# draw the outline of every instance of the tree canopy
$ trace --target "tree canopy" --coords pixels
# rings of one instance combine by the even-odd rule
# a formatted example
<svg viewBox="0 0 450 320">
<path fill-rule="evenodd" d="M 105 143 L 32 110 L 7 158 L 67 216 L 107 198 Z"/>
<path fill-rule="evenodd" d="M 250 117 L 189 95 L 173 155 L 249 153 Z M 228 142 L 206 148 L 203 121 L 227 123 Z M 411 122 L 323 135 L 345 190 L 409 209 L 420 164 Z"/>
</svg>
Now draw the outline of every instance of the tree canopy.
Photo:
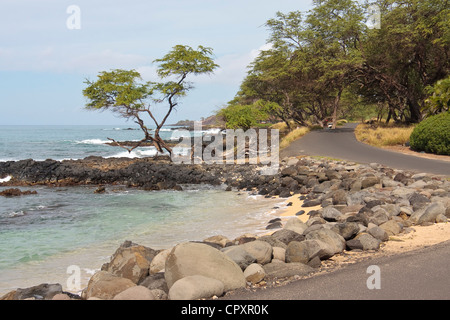
<svg viewBox="0 0 450 320">
<path fill-rule="evenodd" d="M 388 119 L 407 122 L 419 122 L 426 114 L 426 102 L 432 86 L 438 81 L 448 76 L 449 67 L 450 21 L 450 11 L 447 0 L 378 0 L 370 4 L 352 0 L 314 0 L 312 10 L 305 12 L 276 13 L 276 17 L 267 21 L 266 25 L 270 32 L 267 42 L 272 44 L 272 48 L 262 52 L 252 63 L 239 91 L 229 105 L 250 105 L 261 100 L 277 104 L 279 108 L 272 110 L 272 114 L 285 121 L 293 120 L 299 124 L 316 123 L 323 125 L 326 120 L 332 118 L 334 126 L 338 117 L 355 105 L 361 112 L 361 105 L 371 109 L 375 106 L 388 109 Z M 368 24 L 369 10 L 375 5 L 379 10 L 381 20 L 375 29 Z"/>
<path fill-rule="evenodd" d="M 159 152 L 168 151 L 170 155 L 172 150 L 158 134 L 173 110 L 179 103 L 179 99 L 187 94 L 193 88 L 193 84 L 186 79 L 191 75 L 210 74 L 218 67 L 212 58 L 213 50 L 199 45 L 196 50 L 188 46 L 177 45 L 161 59 L 153 60 L 158 64 L 157 73 L 161 79 L 167 79 L 167 82 L 156 82 L 144 81 L 139 73 L 134 70 L 115 69 L 110 71 L 103 71 L 98 74 L 96 81 L 85 80 L 87 87 L 83 90 L 83 94 L 87 99 L 86 109 L 91 110 L 109 110 L 126 119 L 130 119 L 139 125 L 144 133 L 144 138 L 131 148 L 122 146 L 130 152 L 144 142 L 152 142 Z M 155 106 L 164 102 L 167 106 L 167 112 L 161 120 L 156 119 L 153 111 Z M 152 131 L 143 120 L 153 122 L 156 128 Z"/>
</svg>

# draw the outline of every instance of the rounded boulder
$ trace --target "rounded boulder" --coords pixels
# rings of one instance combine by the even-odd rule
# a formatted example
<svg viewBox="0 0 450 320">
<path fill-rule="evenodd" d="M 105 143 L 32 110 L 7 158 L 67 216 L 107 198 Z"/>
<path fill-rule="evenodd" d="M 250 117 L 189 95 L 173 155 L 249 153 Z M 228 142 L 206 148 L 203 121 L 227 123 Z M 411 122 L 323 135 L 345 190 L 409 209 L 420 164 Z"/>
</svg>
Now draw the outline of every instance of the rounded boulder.
<svg viewBox="0 0 450 320">
<path fill-rule="evenodd" d="M 166 261 L 165 268 L 165 278 L 169 289 L 173 286 L 176 281 L 185 277 L 195 275 L 200 275 L 221 281 L 224 285 L 224 291 L 234 290 L 238 288 L 245 287 L 246 281 L 242 270 L 232 259 L 222 252 L 208 245 L 200 243 L 188 242 L 175 246 L 169 254 Z"/>
</svg>

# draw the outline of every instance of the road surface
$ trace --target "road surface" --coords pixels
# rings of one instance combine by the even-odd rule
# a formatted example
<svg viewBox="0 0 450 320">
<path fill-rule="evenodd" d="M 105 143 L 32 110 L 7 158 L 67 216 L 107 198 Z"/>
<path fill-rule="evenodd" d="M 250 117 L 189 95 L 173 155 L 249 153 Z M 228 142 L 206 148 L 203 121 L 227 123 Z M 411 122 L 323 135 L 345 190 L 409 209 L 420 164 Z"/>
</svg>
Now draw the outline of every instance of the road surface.
<svg viewBox="0 0 450 320">
<path fill-rule="evenodd" d="M 326 274 L 322 274 L 290 283 L 284 286 L 257 291 L 253 293 L 237 293 L 225 298 L 231 300 L 450 300 L 450 278 L 448 274 L 450 270 L 450 242 L 448 241 L 433 246 L 391 256 L 377 257 L 364 262 L 359 262 Z"/>
<path fill-rule="evenodd" d="M 294 141 L 291 145 L 280 152 L 280 157 L 303 155 L 318 156 L 323 156 L 362 163 L 378 163 L 392 168 L 431 173 L 439 175 L 450 175 L 450 162 L 446 161 L 428 159 L 420 157 L 403 154 L 374 147 L 368 145 L 357 141 L 354 132 L 357 124 L 351 123 L 341 128 L 333 130 L 328 129 L 312 131 L 300 139 Z"/>
<path fill-rule="evenodd" d="M 400 254 L 374 258 L 363 262 L 359 262 L 331 272 L 317 275 L 279 287 L 258 290 L 254 293 L 242 292 L 221 298 L 227 300 L 450 300 L 450 240 L 440 244 Z M 367 145 L 357 141 L 354 134 L 355 124 L 349 124 L 335 130 L 320 130 L 311 132 L 293 143 L 281 152 L 281 157 L 302 155 L 323 156 L 363 163 L 379 163 L 394 168 L 445 175 L 450 175 L 450 162 L 422 158 L 384 150 Z"/>
</svg>

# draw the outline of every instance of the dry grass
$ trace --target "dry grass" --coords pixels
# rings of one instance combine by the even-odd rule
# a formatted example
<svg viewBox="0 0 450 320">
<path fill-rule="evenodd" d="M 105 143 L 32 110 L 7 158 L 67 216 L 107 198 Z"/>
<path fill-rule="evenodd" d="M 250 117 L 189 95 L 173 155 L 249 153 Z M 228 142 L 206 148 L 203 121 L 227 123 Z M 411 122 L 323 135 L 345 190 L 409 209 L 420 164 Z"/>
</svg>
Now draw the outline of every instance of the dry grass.
<svg viewBox="0 0 450 320">
<path fill-rule="evenodd" d="M 286 148 L 288 146 L 294 141 L 300 138 L 309 132 L 311 130 L 307 127 L 300 127 L 296 129 L 295 129 L 290 132 L 283 138 L 282 139 L 280 143 L 280 149 Z"/>
<path fill-rule="evenodd" d="M 380 124 L 376 127 L 366 124 L 359 124 L 355 130 L 355 133 L 357 140 L 368 144 L 374 146 L 379 147 L 394 146 L 403 145 L 408 142 L 411 134 L 414 129 L 414 126 L 401 126 Z"/>
<path fill-rule="evenodd" d="M 280 131 L 280 133 L 287 133 L 289 130 L 285 122 L 279 122 L 275 124 L 274 123 L 271 127 L 270 125 L 270 129 L 275 129 Z M 298 125 L 293 121 L 289 121 L 291 127 L 295 127 Z"/>
</svg>

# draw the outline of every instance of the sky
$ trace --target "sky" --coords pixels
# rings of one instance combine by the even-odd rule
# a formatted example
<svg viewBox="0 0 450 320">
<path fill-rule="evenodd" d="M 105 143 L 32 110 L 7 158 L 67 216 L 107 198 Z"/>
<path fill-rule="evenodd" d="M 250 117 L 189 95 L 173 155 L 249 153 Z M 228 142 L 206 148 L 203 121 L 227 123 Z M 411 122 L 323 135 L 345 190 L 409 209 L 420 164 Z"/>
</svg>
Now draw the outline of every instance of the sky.
<svg viewBox="0 0 450 320">
<path fill-rule="evenodd" d="M 178 44 L 187 45 L 196 48 L 200 45 L 213 48 L 215 62 L 220 66 L 212 75 L 190 78 L 195 87 L 180 103 L 168 120 L 171 124 L 183 119 L 197 120 L 211 115 L 234 98 L 250 64 L 262 49 L 268 48 L 269 31 L 264 25 L 267 20 L 275 17 L 276 12 L 307 11 L 313 6 L 310 0 L 107 0 L 0 0 L 0 125 L 129 125 L 130 123 L 108 111 L 89 111 L 83 108 L 87 102 L 82 93 L 86 79 L 94 80 L 99 72 L 120 68 L 138 70 L 145 81 L 158 81 L 152 61 L 162 57 Z M 162 104 L 153 110 L 159 118 L 166 109 Z"/>
</svg>

